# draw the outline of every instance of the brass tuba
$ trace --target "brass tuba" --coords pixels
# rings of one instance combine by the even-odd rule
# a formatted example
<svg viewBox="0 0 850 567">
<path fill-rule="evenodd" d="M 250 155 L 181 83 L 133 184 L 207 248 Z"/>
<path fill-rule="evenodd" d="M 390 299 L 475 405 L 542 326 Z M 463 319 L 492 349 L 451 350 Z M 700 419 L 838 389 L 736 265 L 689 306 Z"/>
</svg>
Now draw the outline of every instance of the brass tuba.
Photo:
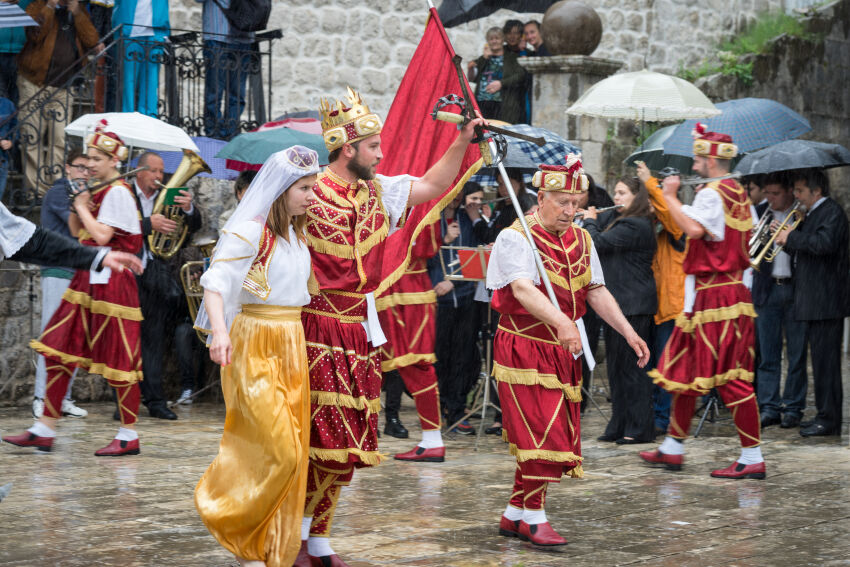
<svg viewBox="0 0 850 567">
<path fill-rule="evenodd" d="M 187 301 L 191 318 L 194 323 L 204 294 L 204 290 L 199 281 L 204 271 L 206 262 L 202 260 L 200 261 L 189 261 L 182 265 L 180 272 L 180 277 Z M 206 335 L 200 331 L 196 330 L 198 336 L 202 343 L 206 343 Z"/>
<path fill-rule="evenodd" d="M 184 156 L 177 169 L 171 177 L 168 184 L 164 185 L 157 198 L 151 214 L 161 214 L 178 224 L 171 233 L 164 233 L 154 230 L 148 237 L 149 248 L 153 254 L 165 259 L 172 257 L 179 250 L 186 238 L 188 230 L 181 207 L 177 205 L 166 205 L 165 202 L 169 188 L 182 187 L 193 177 L 202 172 L 211 173 L 211 169 L 197 153 L 188 149 L 183 149 Z"/>
</svg>

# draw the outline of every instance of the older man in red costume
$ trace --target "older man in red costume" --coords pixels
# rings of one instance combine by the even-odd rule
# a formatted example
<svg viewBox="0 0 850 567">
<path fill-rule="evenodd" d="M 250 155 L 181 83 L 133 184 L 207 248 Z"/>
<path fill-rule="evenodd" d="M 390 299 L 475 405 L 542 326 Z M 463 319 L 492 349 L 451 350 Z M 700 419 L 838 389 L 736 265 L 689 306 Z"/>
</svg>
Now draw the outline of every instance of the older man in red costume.
<svg viewBox="0 0 850 567">
<path fill-rule="evenodd" d="M 517 537 L 539 547 L 557 547 L 568 543 L 547 522 L 544 508 L 546 489 L 549 482 L 560 482 L 562 475 L 581 477 L 580 415 L 582 364 L 575 356 L 586 342 L 580 335 L 577 323 L 585 313 L 587 303 L 609 325 L 624 336 L 637 355 L 639 366 L 643 367 L 649 359 L 649 350 L 628 322 L 604 284 L 602 269 L 589 234 L 571 222 L 589 185 L 578 157 L 569 155 L 566 166 L 541 166 L 532 181 L 538 189 L 538 212 L 525 217 L 561 309 L 550 303 L 535 263 L 534 251 L 518 220 L 499 234 L 492 252 L 487 273 L 487 287 L 495 290 L 491 306 L 502 315 L 494 341 L 494 375 L 497 381 L 503 417 L 503 434 L 517 460 L 513 492 L 501 520 L 499 534 L 509 537 Z"/>
<path fill-rule="evenodd" d="M 344 562 L 335 554 L 328 541 L 332 520 L 341 486 L 349 484 L 355 468 L 378 464 L 381 458 L 377 446 L 379 400 L 382 376 L 380 346 L 385 340 L 379 324 L 373 294 L 382 283 L 382 274 L 401 274 L 410 260 L 409 242 L 401 243 L 402 248 L 387 247 L 387 236 L 405 223 L 409 207 L 421 204 L 425 207 L 414 226 L 403 227 L 412 239 L 437 219 L 440 209 L 461 187 L 452 187 L 475 128 L 485 123 L 479 118 L 465 125 L 444 155 L 420 179 L 407 175 L 388 177 L 375 174 L 381 158 L 381 119 L 369 110 L 358 93 L 349 89 L 347 100 L 333 103 L 323 100 L 320 107 L 324 140 L 330 154 L 328 168 L 320 174 L 315 189 L 315 201 L 308 210 L 307 235 L 318 292 L 302 311 L 310 371 L 312 429 L 306 505 L 302 531 L 302 551 L 295 565 L 344 566 Z"/>
<path fill-rule="evenodd" d="M 656 369 L 650 372 L 654 381 L 673 394 L 668 436 L 657 450 L 640 453 L 641 458 L 650 463 L 663 465 L 670 470 L 680 470 L 684 459 L 683 441 L 687 437 L 697 398 L 715 388 L 732 414 L 742 445 L 741 457 L 727 468 L 713 471 L 711 477 L 765 479 L 765 467 L 760 448 L 760 424 L 758 408 L 752 383 L 754 366 L 754 310 L 749 291 L 742 282 L 743 273 L 749 266 L 748 241 L 753 225 L 747 191 L 734 178 L 713 181 L 699 188 L 692 206 L 683 205 L 676 196 L 681 180 L 673 175 L 663 182 L 663 195 L 674 220 L 689 238 L 683 267 L 687 276 L 684 312 L 676 319 L 675 328 Z M 729 135 L 706 131 L 703 125 L 696 124 L 693 171 L 705 177 L 722 177 L 728 173 L 737 149 Z"/>
<path fill-rule="evenodd" d="M 433 368 L 436 325 L 436 298 L 427 270 L 427 261 L 439 251 L 441 242 L 440 225 L 437 221 L 426 228 L 417 238 L 411 251 L 411 262 L 403 276 L 376 301 L 382 327 L 387 336 L 387 343 L 382 346 L 382 372 L 398 371 L 407 389 L 414 399 L 422 430 L 422 441 L 412 450 L 393 456 L 398 460 L 434 462 L 444 462 L 445 450 L 441 435 L 440 406 L 436 372 Z"/>
</svg>

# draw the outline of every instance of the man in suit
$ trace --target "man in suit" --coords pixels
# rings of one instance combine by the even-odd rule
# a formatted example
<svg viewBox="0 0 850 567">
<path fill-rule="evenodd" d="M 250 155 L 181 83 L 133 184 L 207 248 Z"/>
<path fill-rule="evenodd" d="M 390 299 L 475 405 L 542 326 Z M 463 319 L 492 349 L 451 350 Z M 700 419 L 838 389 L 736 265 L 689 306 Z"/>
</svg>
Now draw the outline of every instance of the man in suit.
<svg viewBox="0 0 850 567">
<path fill-rule="evenodd" d="M 841 347 L 842 334 L 842 320 L 848 313 L 847 281 L 850 264 L 848 257 L 848 220 L 842 207 L 829 196 L 829 180 L 821 169 L 799 171 L 793 178 L 793 194 L 806 209 L 806 219 L 795 231 L 787 227 L 777 235 L 776 243 L 793 256 L 795 264 L 794 297 L 796 319 L 806 323 L 806 337 L 811 349 L 817 415 L 812 422 L 802 423 L 801 436 L 839 435 L 842 418 Z"/>
<path fill-rule="evenodd" d="M 806 324 L 795 319 L 795 309 L 792 258 L 786 251 L 778 253 L 772 262 L 762 261 L 754 275 L 752 293 L 753 303 L 758 316 L 756 322 L 760 360 L 758 370 L 757 396 L 761 415 L 761 427 L 779 424 L 785 429 L 799 426 L 805 407 L 807 385 L 805 340 Z M 793 206 L 794 198 L 787 175 L 782 172 L 769 175 L 762 187 L 767 201 L 755 207 L 759 217 L 769 214 L 770 222 L 779 224 L 788 217 Z M 781 366 L 783 338 L 783 329 L 785 334 L 786 354 L 788 366 L 784 392 L 780 399 Z"/>
</svg>

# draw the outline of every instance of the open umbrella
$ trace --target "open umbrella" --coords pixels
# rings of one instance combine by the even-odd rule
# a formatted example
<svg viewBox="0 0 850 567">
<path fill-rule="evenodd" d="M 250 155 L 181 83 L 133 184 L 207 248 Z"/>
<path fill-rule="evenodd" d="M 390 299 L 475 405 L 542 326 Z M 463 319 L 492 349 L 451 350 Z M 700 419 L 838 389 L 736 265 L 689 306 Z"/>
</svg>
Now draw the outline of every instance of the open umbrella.
<svg viewBox="0 0 850 567">
<path fill-rule="evenodd" d="M 722 114 L 703 121 L 709 131 L 729 134 L 741 153 L 747 153 L 798 137 L 812 129 L 807 119 L 780 103 L 769 99 L 751 98 L 743 98 L 718 103 L 717 108 L 722 110 Z M 663 143 L 664 153 L 691 157 L 693 147 L 693 139 L 691 133 L 698 120 L 689 120 L 677 125 L 673 132 Z"/>
<path fill-rule="evenodd" d="M 557 0 L 444 0 L 438 10 L 438 15 L 445 28 L 453 27 L 467 22 L 486 17 L 500 9 L 504 9 L 522 13 L 544 13 Z"/>
<path fill-rule="evenodd" d="M 295 145 L 301 145 L 314 150 L 318 152 L 320 163 L 326 164 L 328 160 L 328 151 L 321 135 L 312 134 L 286 127 L 254 132 L 243 133 L 234 138 L 216 154 L 216 157 L 228 160 L 228 167 L 234 168 L 232 161 L 241 162 L 255 166 L 262 164 L 274 153 Z"/>
<path fill-rule="evenodd" d="M 106 129 L 118 135 L 129 146 L 157 151 L 178 151 L 184 149 L 189 149 L 198 152 L 199 148 L 187 133 L 178 127 L 169 124 L 161 120 L 137 112 L 115 113 L 99 113 L 87 114 L 73 121 L 65 127 L 65 134 L 73 136 L 84 137 L 91 133 L 102 119 L 106 119 L 108 124 Z"/>
<path fill-rule="evenodd" d="M 33 20 L 21 7 L 15 4 L 11 4 L 4 2 L 0 2 L 0 28 L 6 28 L 25 27 L 38 26 L 38 23 Z"/>
<path fill-rule="evenodd" d="M 798 169 L 819 168 L 830 168 L 850 165 L 850 150 L 839 144 L 832 144 L 806 140 L 788 140 L 768 147 L 745 156 L 735 169 L 743 175 L 751 175 Z"/>
<path fill-rule="evenodd" d="M 693 162 L 692 158 L 675 155 L 668 155 L 663 153 L 663 141 L 667 139 L 672 133 L 677 125 L 671 125 L 659 129 L 655 132 L 636 150 L 625 159 L 623 163 L 628 166 L 635 166 L 637 161 L 643 161 L 650 170 L 658 171 L 666 167 L 673 167 L 682 172 L 686 172 L 690 171 Z"/>
<path fill-rule="evenodd" d="M 565 112 L 569 114 L 590 116 L 604 118 L 616 118 L 650 122 L 679 120 L 714 116 L 721 113 L 702 92 L 686 80 L 670 75 L 643 70 L 635 72 L 616 74 L 594 84 Z"/>
<path fill-rule="evenodd" d="M 199 149 L 198 153 L 211 169 L 211 173 L 200 172 L 197 177 L 208 177 L 218 179 L 233 179 L 238 175 L 237 171 L 227 168 L 226 160 L 214 156 L 228 143 L 226 141 L 200 136 L 191 138 L 196 144 Z M 158 152 L 164 163 L 164 171 L 167 173 L 174 173 L 183 159 L 184 155 L 182 152 L 170 151 Z M 131 161 L 130 167 L 135 168 L 138 160 L 138 156 Z"/>
</svg>

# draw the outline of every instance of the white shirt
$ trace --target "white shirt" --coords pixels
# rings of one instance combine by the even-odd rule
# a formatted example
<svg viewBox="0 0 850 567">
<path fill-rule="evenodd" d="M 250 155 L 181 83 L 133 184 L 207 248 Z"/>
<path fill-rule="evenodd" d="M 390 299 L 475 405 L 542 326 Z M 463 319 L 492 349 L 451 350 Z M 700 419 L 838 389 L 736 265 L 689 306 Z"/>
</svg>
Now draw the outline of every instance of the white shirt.
<svg viewBox="0 0 850 567">
<path fill-rule="evenodd" d="M 782 250 L 776 256 L 773 262 L 772 271 L 772 277 L 777 278 L 790 278 L 792 274 L 791 267 L 791 256 Z M 769 210 L 775 220 L 781 223 L 788 215 L 791 209 L 790 208 L 784 211 L 777 211 L 770 209 Z"/>
<path fill-rule="evenodd" d="M 697 192 L 694 201 L 692 205 L 682 205 L 682 212 L 687 216 L 701 225 L 708 232 L 707 239 L 719 242 L 724 240 L 725 234 L 725 214 L 721 197 L 716 190 L 709 188 L 704 188 Z"/>
<path fill-rule="evenodd" d="M 409 201 L 412 189 L 412 184 L 420 179 L 409 175 L 389 176 L 376 175 L 376 179 L 382 188 L 381 199 L 390 221 L 390 233 L 394 232 L 395 227 L 404 214 Z"/>
<path fill-rule="evenodd" d="M 109 189 L 102 202 L 98 212 L 97 221 L 132 234 L 141 234 L 141 226 L 135 201 L 129 189 L 119 184 Z"/>
<path fill-rule="evenodd" d="M 828 198 L 824 197 L 821 197 L 815 203 L 808 211 L 809 215 L 812 212 L 819 206 Z"/>
<path fill-rule="evenodd" d="M 0 203 L 0 261 L 16 253 L 31 239 L 36 227 L 33 223 L 22 217 L 15 215 L 9 211 L 3 203 Z"/>
<path fill-rule="evenodd" d="M 152 24 L 152 0 L 137 0 L 136 4 L 132 29 L 130 33 L 130 37 L 144 37 L 153 35 Z"/>
<path fill-rule="evenodd" d="M 524 234 L 512 229 L 506 229 L 499 233 L 490 256 L 487 273 L 486 284 L 488 289 L 500 289 L 519 279 L 528 279 L 533 281 L 535 285 L 540 285 L 540 277 L 534 255 L 534 251 Z M 595 247 L 591 240 L 591 284 L 598 285 L 604 285 L 604 274 Z"/>
<path fill-rule="evenodd" d="M 242 304 L 264 304 L 299 307 L 310 303 L 310 297 L 307 287 L 311 266 L 308 247 L 297 239 L 294 229 L 290 226 L 289 242 L 278 236 L 275 247 L 269 262 L 266 281 L 271 291 L 264 300 L 243 287 L 245 277 L 257 255 L 264 225 L 256 221 L 247 221 L 234 227 L 231 231 L 224 233 L 218 242 L 216 260 L 202 276 L 200 282 L 203 287 L 221 294 L 227 311 L 231 309 L 237 310 Z"/>
</svg>

